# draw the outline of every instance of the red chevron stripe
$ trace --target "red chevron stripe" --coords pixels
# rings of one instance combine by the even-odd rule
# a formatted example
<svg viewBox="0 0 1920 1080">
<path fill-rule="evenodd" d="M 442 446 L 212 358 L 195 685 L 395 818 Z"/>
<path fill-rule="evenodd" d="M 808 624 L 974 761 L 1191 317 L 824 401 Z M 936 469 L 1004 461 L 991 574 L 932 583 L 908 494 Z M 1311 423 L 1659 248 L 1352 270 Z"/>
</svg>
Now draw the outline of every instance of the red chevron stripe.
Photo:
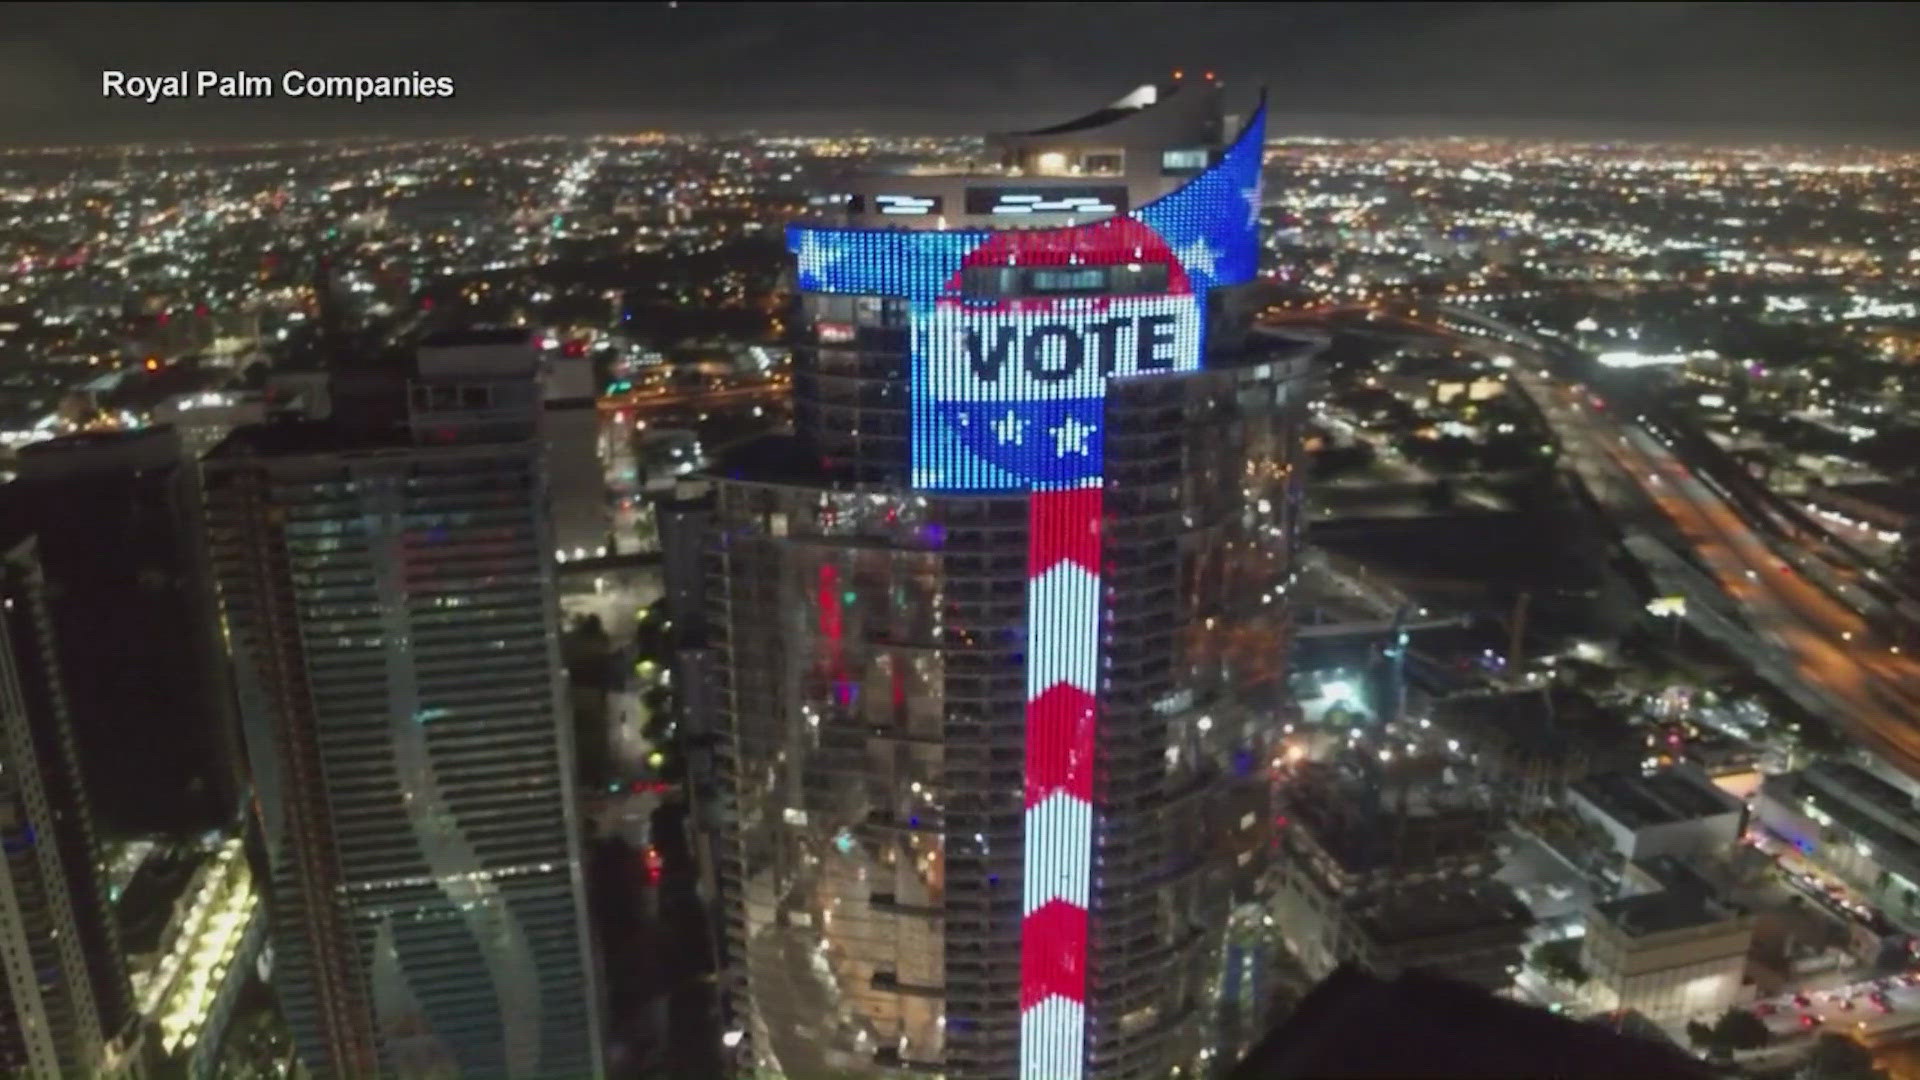
<svg viewBox="0 0 1920 1080">
<path fill-rule="evenodd" d="M 1094 697 L 1079 688 L 1065 682 L 1054 685 L 1028 704 L 1026 717 L 1025 806 L 1031 808 L 1059 789 L 1084 801 L 1091 801 L 1091 784 L 1096 714 Z"/>
<path fill-rule="evenodd" d="M 1103 493 L 1100 487 L 1086 487 L 1036 493 L 1031 496 L 1030 525 L 1029 576 L 1036 577 L 1061 561 L 1072 560 L 1093 573 L 1099 573 L 1101 563 L 1099 527 L 1103 508 Z"/>
<path fill-rule="evenodd" d="M 1090 803 L 1093 752 L 1097 727 L 1095 698 L 1086 690 L 1064 681 L 1045 688 L 1027 703 L 1024 801 L 1029 810 L 1058 791 Z M 1085 1004 L 1089 922 L 1087 910 L 1054 898 L 1024 916 L 1021 928 L 1021 1013 L 1054 996 Z M 1103 510 L 1102 488 L 1095 487 L 1033 493 L 1030 497 L 1029 604 L 1034 581 L 1066 561 L 1074 562 L 1098 579 L 1101 561 L 1099 527 Z M 1026 836 L 1026 872 L 1042 880 L 1067 870 L 1059 861 L 1065 858 L 1086 859 L 1084 836 L 1064 845 L 1045 836 Z M 1037 653 L 1071 646 L 1059 637 L 1098 634 L 1097 625 L 1060 625 L 1066 613 L 1034 612 L 1028 645 L 1030 664 Z M 1032 1075 L 1030 1054 L 1050 1052 L 1022 1045 L 1022 1076 Z M 1088 872 L 1085 866 L 1072 870 L 1078 876 Z"/>
<path fill-rule="evenodd" d="M 1084 968 L 1088 931 L 1087 911 L 1055 899 L 1025 917 L 1022 927 L 1022 949 L 1021 1008 L 1023 1012 L 1051 995 L 1057 994 L 1075 1001 L 1085 1001 L 1086 973 Z"/>
</svg>

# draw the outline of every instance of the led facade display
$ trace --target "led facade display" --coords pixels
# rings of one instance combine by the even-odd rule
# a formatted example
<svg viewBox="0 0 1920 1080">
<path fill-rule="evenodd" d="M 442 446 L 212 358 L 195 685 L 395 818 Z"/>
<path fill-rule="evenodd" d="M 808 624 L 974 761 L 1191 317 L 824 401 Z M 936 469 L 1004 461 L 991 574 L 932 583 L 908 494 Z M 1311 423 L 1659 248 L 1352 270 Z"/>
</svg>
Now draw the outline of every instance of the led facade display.
<svg viewBox="0 0 1920 1080">
<path fill-rule="evenodd" d="M 796 225 L 788 231 L 802 291 L 906 299 L 911 343 L 912 485 L 947 491 L 1030 491 L 1027 610 L 1025 795 L 1020 1074 L 1023 1080 L 1079 1080 L 1085 1073 L 1088 918 L 1093 827 L 1092 770 L 1097 738 L 1104 404 L 1109 379 L 1200 369 L 1205 355 L 1206 299 L 1212 287 L 1248 282 L 1257 268 L 1264 108 L 1216 162 L 1162 198 L 1093 224 L 1061 229 L 1009 230 L 842 229 Z M 1023 291 L 1037 291 L 1028 268 L 1063 271 L 1042 284 L 1070 293 L 1080 270 L 1101 268 L 1100 280 L 1134 286 L 1149 280 L 1165 288 L 1100 295 L 979 295 L 979 281 L 1019 280 Z M 1122 211 L 1106 191 L 981 189 L 966 193 L 969 213 L 1004 213 L 1009 205 L 1032 205 L 1027 196 L 1095 198 Z"/>
<path fill-rule="evenodd" d="M 1149 227 L 1175 255 L 1189 278 L 1192 294 L 1201 299 L 1214 286 L 1251 281 L 1258 262 L 1259 183 L 1263 149 L 1264 113 L 1262 109 L 1215 165 L 1185 182 L 1180 188 L 1124 216 Z M 849 295 L 897 297 L 928 304 L 953 290 L 955 274 L 965 258 L 994 237 L 1012 234 L 990 230 L 859 229 L 795 224 L 788 228 L 789 248 L 796 257 L 797 285 L 801 291 Z M 1030 235 L 1056 235 L 1081 229 L 1035 230 Z"/>
<path fill-rule="evenodd" d="M 1100 634 L 1102 488 L 1095 486 L 1036 491 L 1030 499 L 1027 604 L 1027 703 L 1025 716 L 1020 1080 L 1079 1080 L 1085 1069 L 1085 1016 L 1093 814 L 1092 786 L 1097 725 L 1097 680 Z"/>
<path fill-rule="evenodd" d="M 1053 489 L 1093 482 L 1101 471 L 1104 386 L 1109 377 L 1196 369 L 1201 347 L 1201 318 L 1188 296 L 1167 295 L 1011 301 L 983 305 L 943 302 L 914 326 L 914 486 L 938 489 Z"/>
</svg>

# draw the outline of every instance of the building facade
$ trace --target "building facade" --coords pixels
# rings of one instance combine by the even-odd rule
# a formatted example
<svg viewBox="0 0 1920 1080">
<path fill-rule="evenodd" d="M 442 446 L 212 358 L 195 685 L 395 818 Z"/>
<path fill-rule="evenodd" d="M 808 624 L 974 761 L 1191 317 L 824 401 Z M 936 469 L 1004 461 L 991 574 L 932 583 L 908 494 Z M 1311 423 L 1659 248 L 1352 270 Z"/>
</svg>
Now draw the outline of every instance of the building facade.
<svg viewBox="0 0 1920 1080">
<path fill-rule="evenodd" d="M 1907 792 L 1867 769 L 1848 762 L 1828 759 L 1815 762 L 1798 772 L 1767 777 L 1753 803 L 1757 825 L 1796 848 L 1799 855 L 1853 885 L 1888 910 L 1910 917 L 1920 916 L 1920 807 Z"/>
<path fill-rule="evenodd" d="M 205 459 L 209 531 L 264 830 L 277 987 L 303 1063 L 315 1077 L 495 1077 L 566 1080 L 600 1075 L 601 1010 L 582 879 L 571 734 L 558 648 L 554 561 L 538 422 L 540 399 L 531 350 L 480 345 L 422 355 L 415 371 L 339 375 L 329 422 L 289 421 L 239 430 Z"/>
<path fill-rule="evenodd" d="M 712 734 L 726 993 L 740 1067 L 759 1075 L 1154 1080 L 1234 1052 L 1216 1045 L 1228 920 L 1256 900 L 1272 816 L 1265 773 L 1283 690 L 1291 543 L 1300 518 L 1296 443 L 1312 344 L 1254 331 L 1243 296 L 1256 271 L 1263 118 L 1228 126 L 1217 84 L 1144 88 L 1081 121 L 992 141 L 993 158 L 967 174 L 863 177 L 788 232 L 796 259 L 795 434 L 737 448 L 712 468 L 702 643 L 688 652 L 712 680 L 686 693 L 713 703 L 688 729 Z"/>
<path fill-rule="evenodd" d="M 1699 769 L 1685 764 L 1646 775 L 1631 771 L 1591 776 L 1567 787 L 1568 808 L 1610 836 L 1617 853 L 1631 862 L 1662 856 L 1707 857 L 1728 853 L 1742 832 L 1746 809 L 1738 798 L 1720 789 Z"/>
<path fill-rule="evenodd" d="M 200 476 L 176 429 L 75 434 L 23 448 L 14 493 L 38 537 L 61 662 L 70 674 L 67 705 L 98 828 L 108 840 L 165 833 L 181 839 L 232 826 L 240 812 L 245 784 L 244 763 L 226 660 L 221 649 L 202 524 Z"/>
<path fill-rule="evenodd" d="M 8 499 L 0 501 L 0 583 L 0 847 L 0 1074 L 37 1080 L 63 1080 L 68 1077 L 134 1078 L 142 1075 L 142 1033 L 100 868 L 89 805 L 66 709 L 66 680 L 59 662 L 36 538 L 14 527 L 24 516 L 12 514 Z"/>
<path fill-rule="evenodd" d="M 1440 784 L 1398 785 L 1366 762 L 1300 763 L 1287 778 L 1279 805 L 1283 820 L 1274 867 L 1274 907 L 1282 937 L 1310 976 L 1322 979 L 1342 964 L 1354 963 L 1387 977 L 1419 969 L 1501 992 L 1510 989 L 1532 918 L 1515 893 L 1495 877 L 1501 862 L 1494 843 L 1500 820 L 1491 805 L 1471 790 Z"/>
<path fill-rule="evenodd" d="M 598 451 L 601 428 L 592 360 L 586 358 L 548 354 L 542 358 L 542 406 L 540 432 L 545 450 L 550 489 L 549 502 L 556 553 L 572 560 L 605 554 L 611 529 L 605 472 Z"/>
<path fill-rule="evenodd" d="M 268 413 L 267 397 L 259 392 L 207 391 L 177 395 L 160 403 L 153 411 L 153 423 L 172 427 L 180 437 L 185 457 L 195 463 L 236 427 L 265 421 Z"/>
<path fill-rule="evenodd" d="M 1659 1022 L 1672 1022 L 1690 1018 L 1715 1019 L 1740 1000 L 1755 923 L 1752 913 L 1716 898 L 1706 884 L 1691 876 L 1677 860 L 1669 860 L 1675 867 L 1656 890 L 1597 903 L 1589 910 L 1582 957 L 1595 1007 L 1604 1011 L 1631 1009 Z"/>
</svg>

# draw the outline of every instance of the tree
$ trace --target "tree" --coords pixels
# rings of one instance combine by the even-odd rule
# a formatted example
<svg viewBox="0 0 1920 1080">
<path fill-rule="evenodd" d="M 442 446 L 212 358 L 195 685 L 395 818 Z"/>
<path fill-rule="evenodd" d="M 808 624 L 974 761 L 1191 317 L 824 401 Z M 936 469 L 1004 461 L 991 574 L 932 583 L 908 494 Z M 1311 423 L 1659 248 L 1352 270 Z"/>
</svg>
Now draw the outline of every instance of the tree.
<svg viewBox="0 0 1920 1080">
<path fill-rule="evenodd" d="M 1739 1050 L 1761 1049 L 1769 1043 L 1771 1033 L 1766 1024 L 1751 1012 L 1740 1008 L 1728 1009 L 1712 1028 L 1713 1046 L 1724 1053 Z"/>
<path fill-rule="evenodd" d="M 637 624 L 635 636 L 635 653 L 638 659 L 665 663 L 669 658 L 672 649 L 665 597 L 657 600 L 643 612 Z"/>
<path fill-rule="evenodd" d="M 1706 1024 L 1696 1021 L 1688 1021 L 1685 1026 L 1686 1034 L 1689 1042 L 1698 1049 L 1705 1051 L 1710 1049 L 1714 1043 L 1714 1030 Z"/>
<path fill-rule="evenodd" d="M 657 745 L 669 741 L 676 726 L 678 703 L 672 687 L 656 685 L 643 690 L 640 701 L 648 716 L 642 734 L 649 742 Z"/>
<path fill-rule="evenodd" d="M 1885 1074 L 1874 1066 L 1871 1051 L 1849 1037 L 1829 1032 L 1820 1035 L 1799 1074 L 1800 1080 L 1886 1080 Z"/>
<path fill-rule="evenodd" d="M 1547 942 L 1535 947 L 1530 957 L 1530 962 L 1542 975 L 1553 982 L 1576 988 L 1588 981 L 1589 975 L 1580 961 L 1581 940 L 1569 938 Z"/>
<path fill-rule="evenodd" d="M 589 614 L 575 620 L 561 640 L 561 657 L 575 686 L 603 688 L 607 681 L 606 669 L 611 643 L 598 615 Z"/>
</svg>

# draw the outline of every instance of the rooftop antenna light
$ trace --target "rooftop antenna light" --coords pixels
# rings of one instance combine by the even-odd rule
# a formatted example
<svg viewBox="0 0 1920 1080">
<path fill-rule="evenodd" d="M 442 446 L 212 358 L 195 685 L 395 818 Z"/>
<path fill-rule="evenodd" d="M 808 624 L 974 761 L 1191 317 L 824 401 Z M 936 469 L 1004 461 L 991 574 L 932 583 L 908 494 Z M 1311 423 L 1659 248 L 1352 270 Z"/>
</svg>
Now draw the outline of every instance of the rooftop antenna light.
<svg viewBox="0 0 1920 1080">
<path fill-rule="evenodd" d="M 1177 81 L 1182 79 L 1184 72 L 1180 69 L 1175 69 L 1173 73 L 1173 78 Z"/>
</svg>

